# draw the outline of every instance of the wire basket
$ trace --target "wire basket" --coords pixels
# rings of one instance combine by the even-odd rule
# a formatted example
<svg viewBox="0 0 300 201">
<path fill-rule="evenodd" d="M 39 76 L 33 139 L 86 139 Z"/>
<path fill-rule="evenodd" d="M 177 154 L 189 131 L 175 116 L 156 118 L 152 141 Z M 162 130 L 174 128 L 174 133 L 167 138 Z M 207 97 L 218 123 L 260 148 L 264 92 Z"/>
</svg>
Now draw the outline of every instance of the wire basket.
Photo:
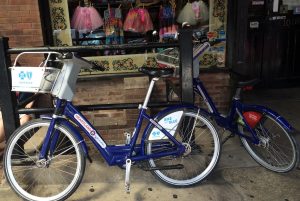
<svg viewBox="0 0 300 201">
<path fill-rule="evenodd" d="M 59 75 L 61 70 L 56 68 L 44 66 L 48 63 L 51 54 L 58 54 L 60 53 L 52 52 L 25 52 L 23 53 L 22 53 L 17 56 L 15 61 L 13 67 L 10 67 L 11 73 L 12 87 L 12 91 L 28 92 L 43 93 L 51 93 L 54 86 Z M 22 54 L 48 54 L 48 55 L 47 59 L 38 66 L 34 67 L 30 67 L 16 66 L 17 62 L 17 61 Z"/>
<path fill-rule="evenodd" d="M 168 48 L 158 53 L 156 57 L 156 61 L 159 67 L 162 68 L 174 68 L 174 77 L 178 77 L 179 75 L 179 52 L 178 48 Z"/>
<path fill-rule="evenodd" d="M 166 67 L 179 68 L 179 52 L 178 48 L 168 48 L 158 53 L 156 57 L 156 60 L 160 67 Z"/>
<path fill-rule="evenodd" d="M 11 67 L 12 87 L 12 91 L 31 92 L 47 93 L 51 93 L 54 86 L 57 78 L 60 72 L 60 69 L 58 69 L 51 67 Z"/>
<path fill-rule="evenodd" d="M 161 68 L 173 68 L 175 69 L 174 74 L 174 76 L 179 76 L 179 68 L 180 56 L 179 49 L 177 48 L 168 48 L 158 53 L 156 57 L 156 61 Z M 203 43 L 199 43 L 194 45 L 193 50 L 193 61 L 195 60 L 202 54 L 207 50 L 209 49 L 210 45 L 210 43 L 209 42 L 205 42 Z M 198 66 L 199 69 L 199 65 L 196 66 L 197 67 Z"/>
</svg>

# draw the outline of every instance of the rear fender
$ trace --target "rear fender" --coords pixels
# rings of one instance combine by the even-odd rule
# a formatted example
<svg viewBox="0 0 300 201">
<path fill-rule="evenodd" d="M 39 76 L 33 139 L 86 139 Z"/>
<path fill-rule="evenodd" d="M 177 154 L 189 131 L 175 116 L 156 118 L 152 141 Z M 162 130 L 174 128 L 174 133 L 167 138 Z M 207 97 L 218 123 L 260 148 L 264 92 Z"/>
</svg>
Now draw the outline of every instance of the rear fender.
<svg viewBox="0 0 300 201">
<path fill-rule="evenodd" d="M 283 127 L 290 132 L 296 131 L 295 130 L 288 122 L 285 118 L 281 116 L 276 112 L 264 106 L 256 105 L 244 105 L 243 110 L 243 112 L 250 111 L 255 111 L 263 114 L 267 114 L 273 118 Z"/>
</svg>

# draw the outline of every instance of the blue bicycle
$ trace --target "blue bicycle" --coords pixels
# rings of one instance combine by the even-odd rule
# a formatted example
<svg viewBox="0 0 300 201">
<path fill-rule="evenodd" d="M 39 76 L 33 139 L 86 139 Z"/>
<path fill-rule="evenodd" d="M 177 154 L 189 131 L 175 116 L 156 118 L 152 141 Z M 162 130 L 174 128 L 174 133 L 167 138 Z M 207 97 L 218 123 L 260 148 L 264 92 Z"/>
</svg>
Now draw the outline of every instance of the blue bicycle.
<svg viewBox="0 0 300 201">
<path fill-rule="evenodd" d="M 197 78 L 193 80 L 194 93 L 202 97 L 203 102 L 207 105 L 207 109 L 201 108 L 200 110 L 201 114 L 209 117 L 220 127 L 231 132 L 231 135 L 225 138 L 222 143 L 223 143 L 231 137 L 237 135 L 239 136 L 244 147 L 254 160 L 264 167 L 275 172 L 287 172 L 293 169 L 297 165 L 299 157 L 299 150 L 296 142 L 292 134 L 296 132 L 294 128 L 280 115 L 268 108 L 258 105 L 252 105 L 244 104 L 241 100 L 241 93 L 246 90 L 250 90 L 260 81 L 256 79 L 237 83 L 237 88 L 234 96 L 232 99 L 231 106 L 227 115 L 221 114 L 219 112 L 200 79 Z M 158 57 L 158 63 L 166 66 L 175 67 L 179 65 L 178 50 L 173 48 L 170 48 L 163 51 Z M 199 61 L 198 57 L 206 50 L 210 47 L 210 42 L 206 42 L 193 47 L 194 61 Z M 194 71 L 199 70 L 198 62 L 194 62 Z"/>
<path fill-rule="evenodd" d="M 298 164 L 299 154 L 299 150 L 296 142 L 292 134 L 295 133 L 295 129 L 281 116 L 277 113 L 266 107 L 258 105 L 249 105 L 241 102 L 241 92 L 245 90 L 251 90 L 259 81 L 255 79 L 244 82 L 238 82 L 236 91 L 231 103 L 231 107 L 227 116 L 219 113 L 213 102 L 202 83 L 199 79 L 194 79 L 194 91 L 202 97 L 207 106 L 208 110 L 205 110 L 201 108 L 202 112 L 214 119 L 217 125 L 231 132 L 231 135 L 224 139 L 224 142 L 231 137 L 234 137 L 236 133 L 240 138 L 243 145 L 247 151 L 255 161 L 264 167 L 272 171 L 281 173 L 290 171 Z"/>
<path fill-rule="evenodd" d="M 67 199 L 77 188 L 83 178 L 86 162 L 86 158 L 90 159 L 86 143 L 86 138 L 82 137 L 80 130 L 90 139 L 110 166 L 118 166 L 125 169 L 125 190 L 130 191 L 129 175 L 131 166 L 146 161 L 147 165 L 140 165 L 144 170 L 150 171 L 159 179 L 165 183 L 174 186 L 182 187 L 194 185 L 202 181 L 212 172 L 218 161 L 220 154 L 220 142 L 218 132 L 211 118 L 199 108 L 193 105 L 179 105 L 166 108 L 155 116 L 151 118 L 147 113 L 147 105 L 155 82 L 162 77 L 170 77 L 174 74 L 174 69 L 153 69 L 141 68 L 142 72 L 152 77 L 144 102 L 139 107 L 139 114 L 134 131 L 130 133 L 126 133 L 125 144 L 119 145 L 108 145 L 92 125 L 72 104 L 76 83 L 77 75 L 81 68 L 89 69 L 94 68 L 102 71 L 101 67 L 71 53 L 65 54 L 54 52 L 41 52 L 49 55 L 40 67 L 12 67 L 12 76 L 13 90 L 20 91 L 29 91 L 39 93 L 50 93 L 56 98 L 54 114 L 50 117 L 31 121 L 17 129 L 8 140 L 4 158 L 5 174 L 8 182 L 14 191 L 23 199 L 32 201 L 39 200 L 55 201 Z M 61 63 L 61 69 L 46 66 L 49 59 L 56 56 L 55 62 Z M 149 122 L 140 138 L 139 136 L 144 118 Z M 26 79 L 41 79 L 36 83 L 31 83 Z"/>
</svg>

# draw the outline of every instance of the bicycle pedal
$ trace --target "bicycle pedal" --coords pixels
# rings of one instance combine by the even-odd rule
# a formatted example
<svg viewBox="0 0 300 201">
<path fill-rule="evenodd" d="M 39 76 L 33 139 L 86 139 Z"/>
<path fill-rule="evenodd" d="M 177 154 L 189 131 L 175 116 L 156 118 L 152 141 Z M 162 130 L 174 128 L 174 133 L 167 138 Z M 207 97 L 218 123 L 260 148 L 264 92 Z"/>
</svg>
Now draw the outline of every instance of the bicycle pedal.
<svg viewBox="0 0 300 201">
<path fill-rule="evenodd" d="M 127 159 L 126 161 L 126 165 L 125 178 L 125 189 L 126 193 L 128 193 L 129 195 L 130 191 L 130 173 L 132 162 L 131 164 L 131 159 Z"/>
</svg>

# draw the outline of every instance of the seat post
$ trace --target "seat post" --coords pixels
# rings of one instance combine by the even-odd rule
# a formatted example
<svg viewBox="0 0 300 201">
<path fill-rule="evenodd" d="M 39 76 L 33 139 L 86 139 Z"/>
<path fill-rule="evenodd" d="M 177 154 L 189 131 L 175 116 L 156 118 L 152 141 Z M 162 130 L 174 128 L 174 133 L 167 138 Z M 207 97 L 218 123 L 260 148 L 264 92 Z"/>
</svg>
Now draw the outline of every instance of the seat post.
<svg viewBox="0 0 300 201">
<path fill-rule="evenodd" d="M 153 78 L 152 78 L 147 92 L 142 108 L 145 109 L 147 109 L 147 105 L 149 101 L 151 95 L 155 82 L 159 80 L 159 78 L 155 77 Z"/>
<path fill-rule="evenodd" d="M 240 96 L 242 89 L 241 91 L 241 87 L 238 87 L 236 90 L 235 94 L 233 98 L 235 100 L 240 100 L 241 96 Z"/>
</svg>

